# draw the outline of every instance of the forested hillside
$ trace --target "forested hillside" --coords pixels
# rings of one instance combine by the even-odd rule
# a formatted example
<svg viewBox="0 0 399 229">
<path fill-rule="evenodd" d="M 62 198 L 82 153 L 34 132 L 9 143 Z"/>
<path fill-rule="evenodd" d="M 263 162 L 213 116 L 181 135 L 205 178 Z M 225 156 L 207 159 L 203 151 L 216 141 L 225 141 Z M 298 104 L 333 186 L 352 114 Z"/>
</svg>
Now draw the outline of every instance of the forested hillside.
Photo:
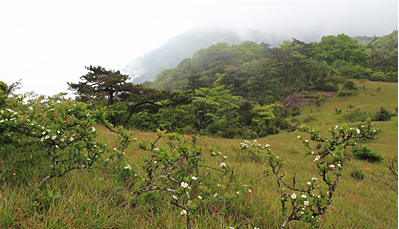
<svg viewBox="0 0 399 229">
<path fill-rule="evenodd" d="M 156 76 L 164 69 L 175 68 L 183 59 L 192 57 L 193 54 L 198 50 L 207 48 L 212 45 L 217 43 L 224 42 L 230 45 L 237 45 L 245 41 L 252 41 L 259 44 L 266 41 L 272 45 L 270 46 L 278 46 L 282 40 L 292 38 L 289 36 L 251 30 L 247 31 L 240 31 L 217 28 L 193 28 L 171 39 L 166 43 L 158 48 L 137 58 L 128 64 L 126 66 L 122 71 L 132 77 L 134 83 L 142 83 L 146 81 L 154 81 Z M 310 41 L 314 41 L 317 39 L 309 37 Z"/>
<path fill-rule="evenodd" d="M 343 34 L 336 36 L 323 37 L 320 42 L 307 43 L 294 39 L 290 41 L 285 41 L 277 47 L 272 48 L 269 44 L 264 43 L 258 44 L 250 41 L 244 42 L 239 45 L 229 45 L 225 43 L 220 43 L 198 51 L 191 57 L 184 60 L 175 68 L 162 71 L 155 80 L 154 87 L 158 89 L 181 90 L 188 90 L 194 83 L 196 88 L 205 87 L 213 87 L 221 85 L 231 88 L 234 95 L 241 96 L 257 102 L 267 104 L 281 100 L 290 93 L 305 90 L 315 90 L 338 91 L 337 82 L 342 82 L 341 78 L 360 78 L 385 81 L 397 81 L 397 31 L 374 41 L 366 49 L 355 40 Z M 191 76 L 196 75 L 195 79 Z"/>
<path fill-rule="evenodd" d="M 319 42 L 308 43 L 294 39 L 290 41 L 286 40 L 276 48 L 269 44 L 246 41 L 238 45 L 232 45 L 222 42 L 197 51 L 191 58 L 187 58 L 180 62 L 177 67 L 164 70 L 158 74 L 154 83 L 150 86 L 134 85 L 128 76 L 117 71 L 107 70 L 101 67 L 87 67 L 88 74 L 80 78 L 84 81 L 77 83 L 69 83 L 70 89 L 76 91 L 78 100 L 88 103 L 92 108 L 108 106 L 107 118 L 112 124 L 149 130 L 154 130 L 160 127 L 170 132 L 187 133 L 197 133 L 204 135 L 227 137 L 255 138 L 278 133 L 282 130 L 291 130 L 295 128 L 285 117 L 299 115 L 301 103 L 284 106 L 283 100 L 295 93 L 296 98 L 305 97 L 312 104 L 321 105 L 328 95 L 348 96 L 355 95 L 358 88 L 350 79 L 354 79 L 390 82 L 397 82 L 397 30 L 392 34 L 376 39 L 366 47 L 344 34 L 323 37 Z"/>
</svg>

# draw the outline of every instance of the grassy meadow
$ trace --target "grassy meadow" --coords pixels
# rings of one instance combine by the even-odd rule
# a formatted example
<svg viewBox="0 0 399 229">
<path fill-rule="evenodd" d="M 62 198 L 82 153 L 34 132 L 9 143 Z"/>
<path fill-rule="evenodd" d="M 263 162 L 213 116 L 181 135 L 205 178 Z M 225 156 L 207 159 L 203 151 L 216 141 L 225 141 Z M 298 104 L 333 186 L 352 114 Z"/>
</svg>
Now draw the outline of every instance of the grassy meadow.
<svg viewBox="0 0 399 229">
<path fill-rule="evenodd" d="M 161 192 L 152 192 L 133 201 L 129 198 L 133 192 L 131 184 L 118 182 L 111 174 L 96 171 L 81 170 L 69 172 L 65 177 L 51 179 L 45 183 L 37 194 L 34 187 L 40 180 L 40 174 L 30 181 L 14 185 L 3 183 L 0 188 L 0 228 L 185 228 L 185 218 L 180 216 L 180 210 L 167 202 L 168 196 Z M 374 163 L 352 158 L 344 164 L 344 170 L 332 203 L 325 214 L 321 216 L 320 228 L 398 228 L 398 193 L 374 178 L 373 173 L 389 174 L 384 162 Z M 284 219 L 281 214 L 280 196 L 274 176 L 270 175 L 254 185 L 250 203 L 244 198 L 233 203 L 215 203 L 203 207 L 193 222 L 193 228 L 279 228 Z M 324 131 L 329 138 L 327 128 L 344 123 L 354 127 L 360 123 L 349 123 L 343 116 L 358 108 L 370 112 L 378 111 L 382 106 L 394 114 L 398 104 L 398 83 L 366 82 L 366 84 L 355 81 L 356 85 L 366 88 L 354 96 L 329 98 L 321 104 L 302 108 L 301 115 L 292 118 L 292 123 L 306 123 Z M 256 140 L 262 144 L 270 144 L 273 152 L 285 161 L 284 172 L 288 181 L 295 175 L 302 182 L 306 182 L 313 176 L 317 176 L 313 158 L 304 156 L 304 148 L 294 132 L 283 132 L 277 135 L 272 135 Z M 197 145 L 214 147 L 228 156 L 227 161 L 231 164 L 237 163 L 235 171 L 241 184 L 245 184 L 262 177 L 262 170 L 267 168 L 266 162 L 254 162 L 247 153 L 236 149 L 243 139 L 227 139 L 200 137 Z M 382 130 L 380 139 L 366 141 L 359 144 L 375 149 L 386 158 L 393 158 L 398 156 L 398 118 L 396 114 L 390 121 L 374 122 L 376 128 Z M 139 165 L 146 154 L 133 143 L 126 151 L 127 162 Z M 153 141 L 156 133 L 133 130 L 131 132 L 133 138 L 140 140 Z M 112 133 L 99 127 L 99 140 L 106 141 L 113 138 Z M 309 224 L 293 221 L 288 224 L 287 228 L 305 228 Z M 360 170 L 366 175 L 361 181 L 350 176 L 354 170 Z M 35 206 L 32 199 L 33 195 L 41 198 L 46 207 Z M 366 167 L 374 171 L 365 171 Z M 340 114 L 334 110 L 342 110 Z M 316 144 L 311 144 L 316 149 Z"/>
</svg>

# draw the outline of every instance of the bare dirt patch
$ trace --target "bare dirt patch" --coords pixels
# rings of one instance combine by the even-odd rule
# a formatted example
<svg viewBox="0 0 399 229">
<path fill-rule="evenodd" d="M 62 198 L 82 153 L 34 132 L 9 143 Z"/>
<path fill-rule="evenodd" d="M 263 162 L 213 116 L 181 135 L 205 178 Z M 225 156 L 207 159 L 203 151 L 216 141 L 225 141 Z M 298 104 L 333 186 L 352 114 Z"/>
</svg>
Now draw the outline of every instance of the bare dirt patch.
<svg viewBox="0 0 399 229">
<path fill-rule="evenodd" d="M 299 107 L 308 106 L 312 105 L 312 102 L 310 98 L 303 98 L 306 96 L 301 94 L 296 94 L 294 93 L 285 98 L 284 102 L 283 100 L 283 105 L 288 108 L 292 108 L 296 106 Z M 338 94 L 336 93 L 338 92 L 331 92 L 321 91 L 319 92 L 323 97 L 328 98 L 330 98 Z M 318 94 L 314 92 L 313 96 L 315 96 Z"/>
</svg>

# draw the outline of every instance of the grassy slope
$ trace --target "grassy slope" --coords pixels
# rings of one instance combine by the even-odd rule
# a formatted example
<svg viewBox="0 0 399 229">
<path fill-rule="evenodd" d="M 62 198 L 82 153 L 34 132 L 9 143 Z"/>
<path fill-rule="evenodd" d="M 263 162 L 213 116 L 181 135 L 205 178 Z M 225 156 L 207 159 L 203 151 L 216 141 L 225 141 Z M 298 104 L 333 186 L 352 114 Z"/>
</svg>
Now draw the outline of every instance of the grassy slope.
<svg viewBox="0 0 399 229">
<path fill-rule="evenodd" d="M 131 194 L 131 190 L 117 183 L 105 174 L 97 175 L 93 172 L 81 171 L 74 171 L 65 177 L 51 180 L 45 185 L 50 189 L 61 193 L 62 197 L 51 204 L 51 207 L 43 211 L 38 211 L 30 206 L 30 189 L 4 186 L 0 194 L 0 218 L 13 220 L 15 228 L 179 228 L 184 228 L 184 219 L 180 218 L 180 210 L 159 201 L 163 194 L 157 192 L 146 204 L 131 205 L 124 197 Z M 351 170 L 369 168 L 377 172 L 386 170 L 383 163 L 373 163 L 352 159 L 346 165 L 332 204 L 323 217 L 322 228 L 398 228 L 397 193 L 372 179 L 372 175 L 365 171 L 366 177 L 362 180 L 356 180 L 350 176 Z M 226 228 L 230 226 L 243 228 L 246 223 L 251 222 L 252 226 L 263 228 L 277 228 L 283 220 L 281 216 L 275 179 L 270 176 L 255 185 L 250 205 L 244 203 L 240 209 L 232 207 L 225 211 L 222 206 L 214 204 L 201 213 L 194 224 L 195 228 Z M 303 121 L 310 114 L 315 116 L 316 120 L 311 121 L 310 124 L 323 130 L 343 122 L 343 115 L 350 110 L 349 105 L 369 111 L 375 111 L 382 106 L 392 111 L 398 106 L 398 85 L 393 83 L 367 82 L 365 90 L 355 97 L 329 99 L 319 107 L 305 107 L 298 119 Z M 289 180 L 295 172 L 301 182 L 309 181 L 311 177 L 316 175 L 312 162 L 313 158 L 302 156 L 304 148 L 296 138 L 295 133 L 283 133 L 258 139 L 261 144 L 271 144 L 272 151 L 286 161 L 285 171 Z M 237 151 L 237 145 L 244 140 L 236 139 L 221 139 L 200 137 L 199 145 L 212 145 L 228 156 L 227 161 L 231 163 L 238 162 L 237 173 L 240 180 L 245 183 L 260 177 L 265 164 L 251 161 L 247 154 Z M 378 150 L 385 157 L 395 157 L 398 152 L 398 117 L 393 117 L 391 121 L 375 123 L 377 128 L 384 129 L 380 140 L 362 144 Z M 149 141 L 154 140 L 154 133 L 132 130 L 133 137 Z M 126 152 L 129 160 L 132 164 L 138 160 L 133 157 L 143 155 L 133 144 Z M 100 138 L 106 141 L 111 138 L 110 133 L 100 129 Z M 288 228 L 304 228 L 306 224 L 298 222 L 289 223 Z M 341 114 L 336 114 L 335 109 L 342 109 Z M 382 90 L 375 90 L 380 86 Z"/>
</svg>

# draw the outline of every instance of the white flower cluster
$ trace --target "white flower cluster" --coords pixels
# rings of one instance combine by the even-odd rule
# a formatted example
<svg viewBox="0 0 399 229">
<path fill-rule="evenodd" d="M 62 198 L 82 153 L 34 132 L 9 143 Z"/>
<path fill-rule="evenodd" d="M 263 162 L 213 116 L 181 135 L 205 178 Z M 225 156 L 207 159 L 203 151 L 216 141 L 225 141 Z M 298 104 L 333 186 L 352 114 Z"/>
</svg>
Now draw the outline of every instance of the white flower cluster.
<svg viewBox="0 0 399 229">
<path fill-rule="evenodd" d="M 258 143 L 257 140 L 253 140 L 252 144 L 250 141 L 245 140 L 244 143 L 240 143 L 240 147 L 238 147 L 242 150 L 243 149 L 252 149 L 256 147 L 259 147 L 263 149 L 266 148 L 270 147 L 270 144 L 267 144 L 263 145 Z"/>
</svg>

